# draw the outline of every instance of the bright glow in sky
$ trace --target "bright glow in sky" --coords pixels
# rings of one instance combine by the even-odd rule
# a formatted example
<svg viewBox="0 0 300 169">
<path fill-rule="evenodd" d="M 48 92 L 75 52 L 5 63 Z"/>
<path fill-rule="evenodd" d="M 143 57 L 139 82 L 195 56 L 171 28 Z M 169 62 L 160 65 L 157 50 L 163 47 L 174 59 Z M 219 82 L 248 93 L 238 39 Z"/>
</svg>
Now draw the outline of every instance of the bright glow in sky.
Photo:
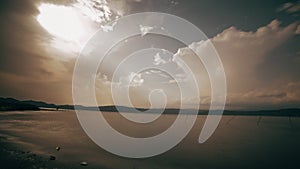
<svg viewBox="0 0 300 169">
<path fill-rule="evenodd" d="M 75 8 L 71 7 L 54 5 L 52 4 L 41 4 L 37 9 L 41 12 L 40 13 L 37 17 L 38 22 L 40 23 L 42 27 L 46 29 L 48 32 L 54 36 L 66 41 L 75 42 L 79 43 L 79 41 L 83 35 L 84 35 L 85 31 L 83 24 L 78 15 L 81 14 L 77 12 Z"/>
<path fill-rule="evenodd" d="M 92 1 L 78 0 L 77 2 L 69 6 L 58 5 L 47 3 L 43 3 L 38 6 L 39 14 L 36 19 L 45 30 L 53 36 L 51 41 L 51 45 L 61 51 L 69 53 L 73 52 L 78 53 L 89 38 L 96 30 L 95 24 L 102 27 L 104 22 L 111 20 L 112 13 L 105 0 L 96 0 Z"/>
</svg>

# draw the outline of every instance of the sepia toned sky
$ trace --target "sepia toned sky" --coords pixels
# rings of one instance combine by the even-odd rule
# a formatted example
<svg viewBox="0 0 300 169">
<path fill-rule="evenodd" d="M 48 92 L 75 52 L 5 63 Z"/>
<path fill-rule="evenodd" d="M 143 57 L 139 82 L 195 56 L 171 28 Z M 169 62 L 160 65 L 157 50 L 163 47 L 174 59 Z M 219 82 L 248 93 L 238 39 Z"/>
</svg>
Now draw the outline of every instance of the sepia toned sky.
<svg viewBox="0 0 300 169">
<path fill-rule="evenodd" d="M 173 14 L 188 20 L 202 30 L 207 36 L 209 41 L 213 43 L 223 63 L 227 81 L 227 109 L 263 109 L 300 107 L 300 1 L 268 0 L 263 1 L 257 0 L 246 1 L 234 0 L 225 1 L 207 0 L 101 0 L 28 0 L 24 1 L 18 0 L 2 0 L 0 4 L 0 17 L 2 22 L 0 32 L 1 37 L 0 42 L 0 97 L 12 97 L 23 100 L 28 99 L 39 100 L 59 104 L 72 104 L 72 77 L 74 65 L 77 57 L 87 41 L 98 29 L 110 29 L 104 25 L 120 17 L 139 12 L 153 11 Z M 191 55 L 185 52 L 185 47 L 180 44 L 171 43 L 172 52 L 176 53 L 189 62 L 192 69 L 198 70 L 198 75 L 203 87 L 199 89 L 203 96 L 200 103 L 204 105 L 209 104 L 210 92 L 208 81 L 202 70 Z M 103 67 L 103 72 L 100 72 L 97 96 L 101 105 L 108 105 L 113 104 L 111 97 L 110 88 L 113 70 Z M 149 103 L 147 95 L 138 87 L 152 84 L 146 84 L 147 75 L 156 72 L 152 71 L 141 74 L 126 73 L 120 79 L 135 76 L 134 81 L 140 85 L 133 91 L 133 101 L 135 106 L 144 107 Z M 121 55 L 130 47 L 119 47 L 117 52 L 107 59 L 113 64 L 125 56 Z M 160 87 L 166 90 L 172 89 L 171 93 L 176 93 L 170 85 L 164 86 L 164 81 L 172 83 L 169 79 L 154 78 L 154 74 L 150 81 L 162 82 Z M 155 64 L 166 63 L 158 56 L 151 58 Z M 169 107 L 175 107 L 179 100 L 175 99 L 169 102 Z M 191 46 L 196 49 L 206 42 L 196 42 Z M 162 45 L 164 40 L 149 39 Z M 138 45 L 133 40 L 130 45 Z"/>
</svg>

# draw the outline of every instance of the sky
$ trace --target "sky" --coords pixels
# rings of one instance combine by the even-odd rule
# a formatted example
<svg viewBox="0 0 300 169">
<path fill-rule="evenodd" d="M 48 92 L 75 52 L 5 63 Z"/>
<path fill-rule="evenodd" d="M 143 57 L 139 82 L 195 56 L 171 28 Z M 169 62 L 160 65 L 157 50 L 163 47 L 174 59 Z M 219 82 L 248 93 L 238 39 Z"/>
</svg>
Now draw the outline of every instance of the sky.
<svg viewBox="0 0 300 169">
<path fill-rule="evenodd" d="M 300 107 L 300 47 L 300 1 L 268 0 L 263 1 L 255 0 L 248 1 L 232 0 L 225 1 L 205 0 L 76 0 L 28 0 L 24 1 L 16 0 L 2 0 L 0 4 L 0 17 L 2 21 L 0 32 L 0 48 L 1 52 L 0 61 L 0 97 L 12 97 L 23 100 L 39 100 L 59 104 L 72 104 L 72 78 L 75 62 L 81 50 L 92 35 L 98 30 L 104 31 L 112 28 L 105 25 L 123 16 L 140 12 L 162 12 L 172 14 L 183 18 L 194 24 L 205 33 L 208 39 L 201 42 L 195 42 L 191 47 L 196 50 L 201 48 L 204 43 L 211 42 L 218 52 L 223 64 L 226 76 L 227 86 L 227 94 L 226 109 L 267 109 Z M 128 39 L 125 44 L 121 44 L 115 48 L 100 67 L 97 77 L 96 96 L 100 105 L 107 105 L 114 104 L 111 97 L 111 86 L 116 90 L 121 90 L 120 85 L 130 78 L 132 82 L 130 93 L 133 105 L 139 107 L 146 107 L 150 104 L 148 99 L 149 85 L 151 89 L 159 88 L 168 91 L 168 107 L 176 107 L 180 101 L 177 87 L 169 77 L 162 72 L 151 70 L 143 72 L 124 72 L 118 76 L 117 82 L 112 80 L 113 68 L 137 47 L 150 46 L 154 44 L 168 49 L 177 56 L 184 59 L 195 73 L 197 81 L 201 84 L 199 90 L 201 94 L 201 105 L 206 106 L 210 104 L 210 84 L 204 68 L 190 52 L 185 52 L 187 47 L 182 44 L 160 36 L 147 36 L 142 39 L 138 38 Z M 174 55 L 159 56 L 159 55 L 146 57 L 145 62 L 156 64 L 164 64 L 172 67 Z M 189 75 L 178 71 L 178 80 L 188 79 Z M 197 104 L 193 98 L 184 98 L 191 104 Z"/>
</svg>

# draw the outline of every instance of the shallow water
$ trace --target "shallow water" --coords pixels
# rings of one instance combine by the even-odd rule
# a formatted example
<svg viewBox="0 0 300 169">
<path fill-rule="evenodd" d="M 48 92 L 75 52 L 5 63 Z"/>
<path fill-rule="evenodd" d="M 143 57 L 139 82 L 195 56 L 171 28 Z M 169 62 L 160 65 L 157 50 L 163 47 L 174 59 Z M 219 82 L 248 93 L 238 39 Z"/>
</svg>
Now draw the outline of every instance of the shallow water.
<svg viewBox="0 0 300 169">
<path fill-rule="evenodd" d="M 92 142 L 82 129 L 76 117 L 75 111 L 28 111 L 24 112 L 0 112 L 0 135 L 7 137 L 8 141 L 22 146 L 25 149 L 45 157 L 52 155 L 56 155 L 56 162 L 49 161 L 51 167 L 59 164 L 64 164 L 65 168 L 84 168 L 78 164 L 83 160 L 89 163 L 88 168 L 139 169 L 151 169 L 155 168 L 160 169 L 182 168 L 186 169 L 217 168 L 300 168 L 300 118 L 278 117 L 236 116 L 223 116 L 218 128 L 210 139 L 206 142 L 202 144 L 197 143 L 200 131 L 206 116 L 198 116 L 196 123 L 186 138 L 180 143 L 168 152 L 154 157 L 142 159 L 132 159 L 120 157 L 107 152 Z M 176 115 L 163 115 L 157 120 L 149 124 L 137 124 L 130 122 L 123 118 L 117 113 L 112 113 L 108 112 L 104 114 L 109 123 L 116 129 L 125 134 L 137 137 L 147 137 L 155 135 L 162 132 L 170 126 L 176 117 Z M 55 150 L 55 146 L 61 146 L 60 152 Z"/>
</svg>

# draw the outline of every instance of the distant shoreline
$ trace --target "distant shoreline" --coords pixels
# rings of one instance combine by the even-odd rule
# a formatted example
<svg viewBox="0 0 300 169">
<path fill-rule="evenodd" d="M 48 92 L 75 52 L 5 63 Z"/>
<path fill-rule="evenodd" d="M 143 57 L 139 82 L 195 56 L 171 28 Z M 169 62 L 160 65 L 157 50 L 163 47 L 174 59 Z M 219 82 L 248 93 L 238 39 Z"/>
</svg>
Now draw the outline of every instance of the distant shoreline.
<svg viewBox="0 0 300 169">
<path fill-rule="evenodd" d="M 75 106 L 77 110 L 97 111 L 114 112 L 124 112 L 133 113 L 137 111 L 141 112 L 157 114 L 178 114 L 180 110 L 182 114 L 195 114 L 195 111 L 198 111 L 198 115 L 208 115 L 208 110 L 178 109 L 166 108 L 168 109 L 153 109 L 137 108 L 122 106 L 107 106 L 91 107 L 79 105 L 59 105 L 51 104 L 39 101 L 35 101 L 31 100 L 21 101 L 11 98 L 0 98 L 0 111 L 36 111 L 45 110 L 49 111 L 64 110 L 75 110 Z M 281 116 L 296 117 L 300 117 L 300 109 L 296 108 L 291 108 L 287 109 L 267 110 L 250 111 L 246 111 L 224 110 L 223 112 L 218 110 L 212 110 L 209 115 L 220 115 L 222 112 L 222 115 L 228 115 L 251 116 Z"/>
</svg>

